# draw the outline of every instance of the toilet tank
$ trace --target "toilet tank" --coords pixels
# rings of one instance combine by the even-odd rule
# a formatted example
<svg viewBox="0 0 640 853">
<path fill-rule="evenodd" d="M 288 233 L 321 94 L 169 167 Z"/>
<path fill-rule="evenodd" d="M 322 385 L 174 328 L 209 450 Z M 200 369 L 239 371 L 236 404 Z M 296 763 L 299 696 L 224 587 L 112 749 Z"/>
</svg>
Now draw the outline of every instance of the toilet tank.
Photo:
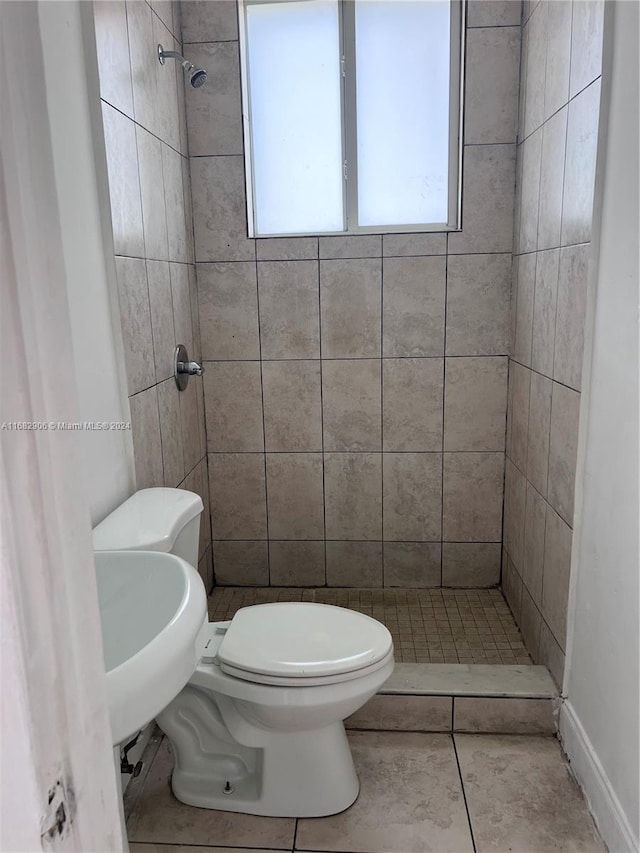
<svg viewBox="0 0 640 853">
<path fill-rule="evenodd" d="M 199 496 L 186 490 L 170 488 L 150 488 L 137 491 L 96 526 L 93 531 L 93 547 L 95 551 L 114 550 L 144 550 L 170 553 L 184 559 L 197 569 L 198 559 L 200 517 L 203 510 L 203 503 Z"/>
</svg>

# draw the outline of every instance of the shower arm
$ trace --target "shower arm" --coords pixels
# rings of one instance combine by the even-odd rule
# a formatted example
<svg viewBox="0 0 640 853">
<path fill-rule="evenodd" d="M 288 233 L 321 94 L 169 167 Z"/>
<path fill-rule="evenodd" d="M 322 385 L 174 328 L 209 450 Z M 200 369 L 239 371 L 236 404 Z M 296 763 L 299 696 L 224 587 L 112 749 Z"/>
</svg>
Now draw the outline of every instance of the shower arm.
<svg viewBox="0 0 640 853">
<path fill-rule="evenodd" d="M 158 57 L 160 64 L 164 64 L 166 58 L 172 58 L 177 60 L 185 71 L 190 72 L 195 66 L 190 61 L 186 59 L 179 53 L 175 51 L 169 51 L 165 50 L 158 44 Z"/>
</svg>

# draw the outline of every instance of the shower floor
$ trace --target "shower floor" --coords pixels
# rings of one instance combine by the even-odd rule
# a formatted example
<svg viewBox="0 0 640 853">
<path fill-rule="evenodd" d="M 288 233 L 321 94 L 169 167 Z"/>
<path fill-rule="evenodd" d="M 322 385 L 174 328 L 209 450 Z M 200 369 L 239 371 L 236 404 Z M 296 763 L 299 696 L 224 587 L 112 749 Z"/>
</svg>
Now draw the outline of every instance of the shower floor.
<svg viewBox="0 0 640 853">
<path fill-rule="evenodd" d="M 500 591 L 496 589 L 388 589 L 215 587 L 209 599 L 209 616 L 212 621 L 230 620 L 241 607 L 263 603 L 287 601 L 304 601 L 342 606 L 371 616 L 384 623 L 393 636 L 396 662 L 484 664 L 532 664 L 510 610 Z"/>
</svg>

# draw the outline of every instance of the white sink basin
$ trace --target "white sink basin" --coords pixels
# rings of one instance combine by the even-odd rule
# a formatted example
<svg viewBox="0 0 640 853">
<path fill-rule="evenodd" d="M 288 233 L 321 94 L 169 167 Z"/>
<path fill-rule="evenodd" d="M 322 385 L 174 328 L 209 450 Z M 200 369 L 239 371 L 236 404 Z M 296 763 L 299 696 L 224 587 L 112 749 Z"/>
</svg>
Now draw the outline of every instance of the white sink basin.
<svg viewBox="0 0 640 853">
<path fill-rule="evenodd" d="M 114 745 L 122 743 L 142 728 L 167 706 L 189 680 L 197 664 L 198 636 L 207 619 L 206 593 L 201 578 L 192 566 L 180 558 L 164 553 L 137 551 L 105 551 L 94 553 L 97 581 L 112 737 Z"/>
</svg>

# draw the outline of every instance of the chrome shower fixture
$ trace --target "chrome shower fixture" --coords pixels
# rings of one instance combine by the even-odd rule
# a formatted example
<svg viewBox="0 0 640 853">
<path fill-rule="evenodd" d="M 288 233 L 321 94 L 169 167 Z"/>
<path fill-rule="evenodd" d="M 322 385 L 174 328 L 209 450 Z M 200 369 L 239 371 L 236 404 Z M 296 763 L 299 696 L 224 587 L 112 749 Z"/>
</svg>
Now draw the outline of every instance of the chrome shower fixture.
<svg viewBox="0 0 640 853">
<path fill-rule="evenodd" d="M 201 68 L 199 69 L 177 52 L 173 51 L 165 51 L 162 45 L 158 43 L 157 50 L 158 59 L 161 65 L 164 65 L 167 58 L 175 59 L 180 63 L 183 69 L 189 76 L 189 80 L 192 87 L 197 88 L 201 87 L 207 80 L 208 75 L 206 70 Z"/>
</svg>

